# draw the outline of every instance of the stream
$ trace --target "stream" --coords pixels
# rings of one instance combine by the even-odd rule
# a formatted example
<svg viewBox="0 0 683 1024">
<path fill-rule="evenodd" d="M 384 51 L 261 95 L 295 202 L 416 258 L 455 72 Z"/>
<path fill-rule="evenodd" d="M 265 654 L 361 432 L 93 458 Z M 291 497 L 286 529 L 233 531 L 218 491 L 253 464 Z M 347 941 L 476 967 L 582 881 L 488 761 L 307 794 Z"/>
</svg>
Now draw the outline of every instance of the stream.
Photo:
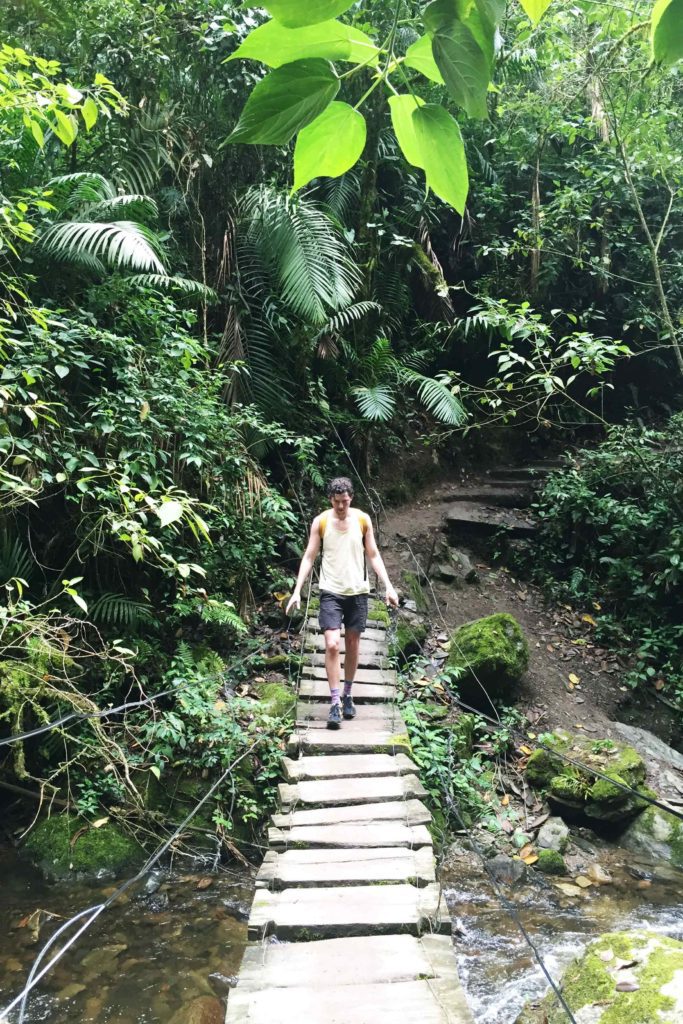
<svg viewBox="0 0 683 1024">
<path fill-rule="evenodd" d="M 177 1024 L 190 1019 L 185 1008 L 202 998 L 205 1015 L 195 1019 L 212 1023 L 222 1019 L 218 998 L 226 994 L 232 977 L 237 974 L 246 940 L 246 923 L 253 892 L 253 879 L 248 869 L 237 868 L 213 874 L 181 873 L 151 876 L 147 886 L 126 895 L 108 911 L 50 973 L 29 1002 L 25 1023 Z M 670 869 L 634 868 L 634 856 L 612 847 L 599 855 L 613 878 L 612 884 L 587 889 L 578 897 L 566 897 L 549 878 L 530 871 L 528 883 L 515 890 L 503 887 L 555 980 L 590 940 L 607 931 L 644 927 L 683 940 L 683 876 Z M 455 948 L 460 974 L 477 1024 L 513 1024 L 525 1001 L 544 994 L 548 986 L 527 944 L 494 893 L 472 853 L 461 852 L 443 863 L 442 882 L 453 919 Z M 3 898 L 0 937 L 0 1006 L 4 1006 L 21 990 L 36 953 L 63 918 L 108 896 L 114 889 L 113 883 L 48 883 L 11 849 L 1 848 L 0 859 Z"/>
</svg>

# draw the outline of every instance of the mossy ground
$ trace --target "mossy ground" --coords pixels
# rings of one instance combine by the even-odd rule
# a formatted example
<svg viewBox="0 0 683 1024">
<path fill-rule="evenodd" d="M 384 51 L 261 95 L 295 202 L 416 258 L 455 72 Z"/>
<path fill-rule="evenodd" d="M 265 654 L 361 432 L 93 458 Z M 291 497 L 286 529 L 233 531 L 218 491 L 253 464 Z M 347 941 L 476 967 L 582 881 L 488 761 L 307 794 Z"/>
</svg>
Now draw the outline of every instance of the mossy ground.
<svg viewBox="0 0 683 1024">
<path fill-rule="evenodd" d="M 136 841 L 112 822 L 95 829 L 84 819 L 64 814 L 52 816 L 39 823 L 29 836 L 24 846 L 25 853 L 50 876 L 60 878 L 76 875 L 95 876 L 102 872 L 117 874 L 129 865 L 139 863 L 143 856 L 143 850 Z"/>
<path fill-rule="evenodd" d="M 538 849 L 538 860 L 535 865 L 535 868 L 546 874 L 562 875 L 566 874 L 567 870 L 563 856 L 558 851 L 547 849 Z"/>
<path fill-rule="evenodd" d="M 284 718 L 293 713 L 296 702 L 295 694 L 288 686 L 276 682 L 260 684 L 258 688 L 259 702 L 267 715 L 276 718 Z"/>
</svg>

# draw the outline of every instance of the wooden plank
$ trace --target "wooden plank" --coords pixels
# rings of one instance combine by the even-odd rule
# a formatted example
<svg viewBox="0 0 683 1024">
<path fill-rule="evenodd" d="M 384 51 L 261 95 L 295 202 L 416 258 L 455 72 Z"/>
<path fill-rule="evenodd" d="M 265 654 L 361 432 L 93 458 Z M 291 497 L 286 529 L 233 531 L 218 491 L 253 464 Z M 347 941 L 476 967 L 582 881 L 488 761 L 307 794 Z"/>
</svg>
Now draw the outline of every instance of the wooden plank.
<svg viewBox="0 0 683 1024">
<path fill-rule="evenodd" d="M 365 803 L 314 808 L 305 808 L 276 813 L 271 816 L 272 825 L 280 829 L 293 829 L 299 826 L 309 826 L 343 824 L 370 824 L 388 821 L 401 822 L 409 826 L 430 824 L 431 814 L 420 800 L 412 798 L 400 801 L 386 801 L 379 803 Z"/>
<path fill-rule="evenodd" d="M 409 798 L 423 798 L 428 794 L 416 774 L 397 775 L 303 781 L 293 785 L 283 783 L 278 787 L 281 806 L 284 812 L 292 806 L 303 807 L 315 807 L 374 803 L 382 801 L 397 801 Z"/>
<path fill-rule="evenodd" d="M 313 826 L 298 826 L 288 829 L 282 829 L 271 826 L 268 830 L 269 844 L 273 849 L 280 850 L 296 846 L 300 848 L 321 847 L 351 848 L 356 847 L 384 847 L 405 846 L 413 848 L 432 845 L 432 838 L 425 825 L 411 826 L 395 822 L 384 822 L 379 824 L 340 824 Z"/>
<path fill-rule="evenodd" d="M 392 663 L 385 651 L 366 652 L 361 650 L 359 654 L 358 664 L 360 668 L 381 669 L 390 669 Z M 304 652 L 304 667 L 307 665 L 318 668 L 324 668 L 325 664 L 325 654 L 321 652 Z M 344 664 L 344 659 L 342 655 L 341 659 L 342 669 Z"/>
<path fill-rule="evenodd" d="M 356 720 L 342 723 L 341 728 L 335 730 L 324 727 L 302 729 L 292 736 L 288 745 L 288 753 L 294 753 L 297 748 L 302 752 L 308 754 L 326 753 L 331 754 L 358 753 L 392 753 L 400 751 L 410 753 L 409 740 L 406 731 L 393 733 L 386 729 L 372 729 L 368 727 L 373 723 L 359 722 L 355 729 Z"/>
<path fill-rule="evenodd" d="M 297 760 L 284 758 L 285 777 L 291 781 L 350 778 L 366 778 L 379 775 L 400 775 L 417 772 L 417 766 L 405 753 L 398 753 L 394 755 L 381 754 L 344 755 L 334 756 L 304 756 Z"/>
<path fill-rule="evenodd" d="M 394 700 L 396 695 L 396 688 L 392 685 L 365 684 L 361 682 L 354 684 L 353 693 L 354 703 L 361 705 L 371 702 L 380 703 Z M 325 679 L 302 679 L 299 686 L 299 697 L 303 700 L 329 700 L 329 687 Z"/>
<path fill-rule="evenodd" d="M 354 700 L 356 696 L 356 684 L 377 685 L 395 685 L 397 681 L 396 671 L 390 668 L 372 668 L 370 669 L 360 669 L 356 672 L 353 691 Z M 328 680 L 323 661 L 320 665 L 304 664 L 301 677 Z"/>
<path fill-rule="evenodd" d="M 357 709 L 356 719 L 350 720 L 345 720 L 345 726 L 348 721 L 358 722 L 362 721 L 366 722 L 371 721 L 374 727 L 381 725 L 390 728 L 394 731 L 404 731 L 405 727 L 398 705 L 392 702 L 366 704 Z M 300 701 L 297 707 L 297 726 L 310 726 L 314 723 L 325 725 L 329 711 L 329 701 L 318 703 Z"/>
<path fill-rule="evenodd" d="M 255 940 L 276 932 L 280 939 L 308 941 L 317 938 L 404 933 L 419 935 L 426 933 L 450 934 L 451 924 L 449 913 L 439 886 L 431 884 L 423 888 L 399 884 L 286 889 L 279 893 L 263 889 L 256 889 L 248 926 L 249 939 Z"/>
<path fill-rule="evenodd" d="M 432 847 L 425 846 L 415 850 L 399 847 L 390 848 L 342 849 L 293 849 L 282 852 L 268 851 L 257 876 L 257 886 L 277 890 L 293 887 L 306 886 L 320 887 L 398 882 L 422 886 L 435 882 L 435 862 Z"/>
</svg>

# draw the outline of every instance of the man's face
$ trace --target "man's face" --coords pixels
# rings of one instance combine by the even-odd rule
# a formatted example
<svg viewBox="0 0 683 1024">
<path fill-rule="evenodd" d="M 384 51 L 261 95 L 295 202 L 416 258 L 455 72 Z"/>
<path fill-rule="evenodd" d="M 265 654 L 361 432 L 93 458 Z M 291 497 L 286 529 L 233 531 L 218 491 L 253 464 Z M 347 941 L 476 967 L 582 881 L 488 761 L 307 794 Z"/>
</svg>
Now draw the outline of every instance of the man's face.
<svg viewBox="0 0 683 1024">
<path fill-rule="evenodd" d="M 352 496 L 349 495 L 348 492 L 344 491 L 345 492 L 333 494 L 330 500 L 336 516 L 341 519 L 345 518 L 352 500 Z"/>
</svg>

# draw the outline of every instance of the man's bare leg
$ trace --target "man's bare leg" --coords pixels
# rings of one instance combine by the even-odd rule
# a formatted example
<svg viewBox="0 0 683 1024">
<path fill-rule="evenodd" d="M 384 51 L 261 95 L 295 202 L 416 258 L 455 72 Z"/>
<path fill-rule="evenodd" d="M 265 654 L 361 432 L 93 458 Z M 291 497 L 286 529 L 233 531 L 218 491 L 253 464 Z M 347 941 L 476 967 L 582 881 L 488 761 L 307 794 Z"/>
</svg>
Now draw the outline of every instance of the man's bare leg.
<svg viewBox="0 0 683 1024">
<path fill-rule="evenodd" d="M 354 681 L 356 672 L 358 667 L 359 655 L 360 632 L 346 630 L 345 635 L 344 677 L 345 683 L 351 683 Z"/>
<path fill-rule="evenodd" d="M 327 723 L 328 728 L 337 729 L 341 726 L 340 670 L 340 629 L 325 630 L 325 665 L 330 693 L 331 705 Z"/>
</svg>

